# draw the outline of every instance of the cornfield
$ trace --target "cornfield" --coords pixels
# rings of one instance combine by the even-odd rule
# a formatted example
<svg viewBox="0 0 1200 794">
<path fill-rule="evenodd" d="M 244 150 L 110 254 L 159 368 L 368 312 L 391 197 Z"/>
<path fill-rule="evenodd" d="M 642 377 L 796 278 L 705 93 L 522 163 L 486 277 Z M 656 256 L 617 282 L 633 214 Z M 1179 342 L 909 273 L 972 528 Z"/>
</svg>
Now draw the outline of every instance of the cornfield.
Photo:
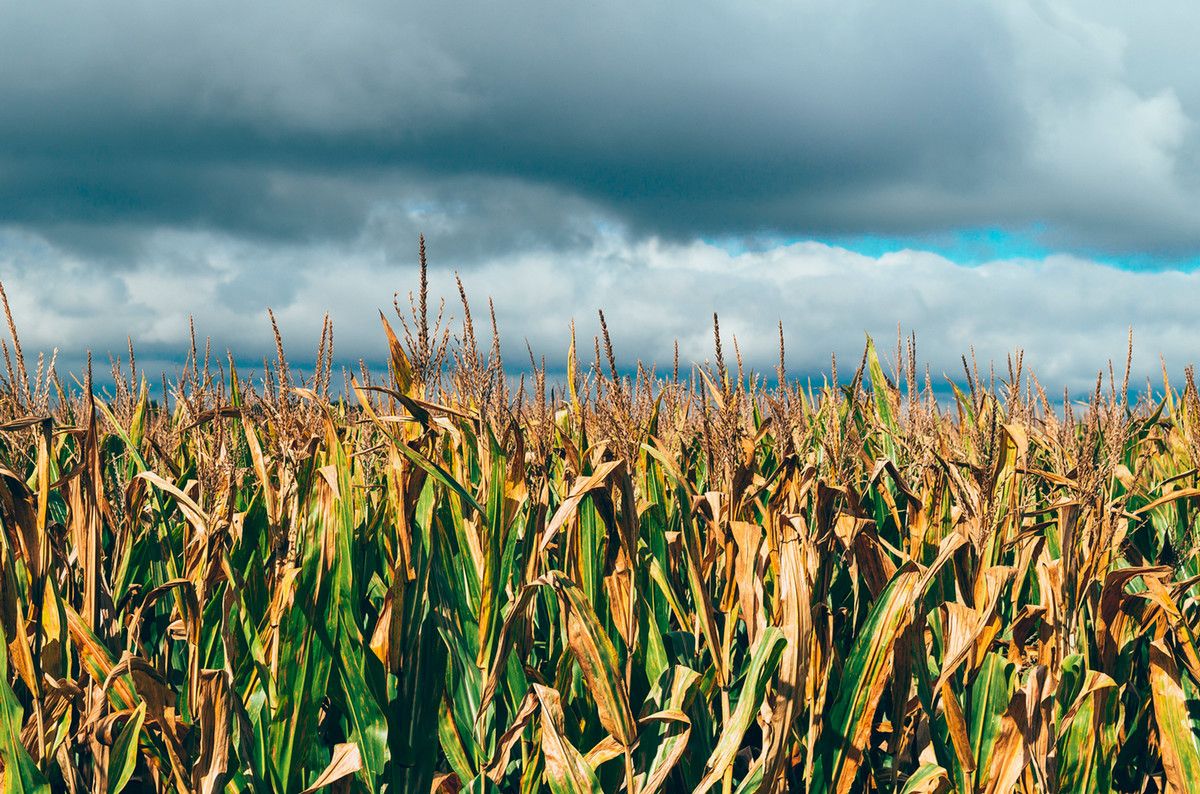
<svg viewBox="0 0 1200 794">
<path fill-rule="evenodd" d="M 779 372 L 765 379 L 724 356 L 717 324 L 713 362 L 667 373 L 619 367 L 606 329 L 581 355 L 571 328 L 565 378 L 555 380 L 533 356 L 520 383 L 506 376 L 498 342 L 481 351 L 464 292 L 459 324 L 430 319 L 424 270 L 417 298 L 381 324 L 390 371 L 334 372 L 333 329 L 327 322 L 314 366 L 299 374 L 283 352 L 252 375 L 193 343 L 183 374 L 154 394 L 130 355 L 114 360 L 112 387 L 62 386 L 53 361 L 27 366 L 11 313 L 0 397 L 0 629 L 0 749 L 4 791 L 185 791 L 600 792 L 1018 792 L 1189 791 L 1200 785 L 1200 561 L 1194 532 L 1200 508 L 1200 396 L 1190 373 L 1180 388 L 1166 380 L 1131 403 L 1128 376 L 1108 370 L 1085 405 L 1050 400 L 1016 355 L 1001 378 L 970 363 L 941 402 L 909 339 L 881 357 L 872 341 L 848 381 L 832 370 L 818 387 L 787 379 L 781 338 Z"/>
</svg>

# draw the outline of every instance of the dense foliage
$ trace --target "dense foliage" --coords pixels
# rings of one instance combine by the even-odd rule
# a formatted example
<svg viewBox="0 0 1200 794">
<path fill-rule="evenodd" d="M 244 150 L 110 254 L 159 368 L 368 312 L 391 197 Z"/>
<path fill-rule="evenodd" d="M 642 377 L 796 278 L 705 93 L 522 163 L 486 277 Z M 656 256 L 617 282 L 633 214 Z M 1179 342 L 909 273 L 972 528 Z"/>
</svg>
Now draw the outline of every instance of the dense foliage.
<svg viewBox="0 0 1200 794">
<path fill-rule="evenodd" d="M 391 366 L 386 379 L 362 370 L 331 390 L 332 327 L 309 374 L 293 374 L 283 354 L 254 379 L 196 350 L 166 398 L 152 401 L 132 359 L 115 362 L 113 389 L 63 389 L 49 363 L 28 372 L 13 328 L 0 400 L 0 605 L 6 655 L 0 655 L 0 746 L 5 790 L 119 791 L 138 788 L 296 792 L 326 786 L 361 791 L 748 791 L 1062 792 L 1189 790 L 1200 778 L 1197 520 L 1200 398 L 1190 376 L 1181 390 L 1164 381 L 1161 401 L 1127 402 L 1128 383 L 1108 375 L 1087 406 L 1052 405 L 1017 357 L 1001 380 L 967 366 L 961 388 L 939 407 L 927 376 L 919 382 L 913 344 L 898 346 L 889 379 L 872 344 L 850 381 L 803 388 L 780 371 L 768 384 L 717 356 L 686 376 L 621 375 L 604 331 L 591 366 L 579 366 L 573 337 L 561 394 L 536 364 L 519 385 L 504 377 L 497 347 L 480 354 L 468 310 L 455 337 L 427 318 L 424 289 L 398 340 L 384 321 Z"/>
</svg>

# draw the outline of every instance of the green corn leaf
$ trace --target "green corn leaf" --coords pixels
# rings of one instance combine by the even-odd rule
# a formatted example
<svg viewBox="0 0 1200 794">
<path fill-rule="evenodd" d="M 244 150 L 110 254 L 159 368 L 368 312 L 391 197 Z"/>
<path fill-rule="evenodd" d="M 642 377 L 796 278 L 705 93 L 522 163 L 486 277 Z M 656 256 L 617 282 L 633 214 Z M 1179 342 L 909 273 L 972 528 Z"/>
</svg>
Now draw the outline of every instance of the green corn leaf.
<svg viewBox="0 0 1200 794">
<path fill-rule="evenodd" d="M 1058 772 L 1058 791 L 1073 794 L 1112 791 L 1112 769 L 1116 754 L 1117 731 L 1120 723 L 1120 705 L 1117 684 L 1111 677 L 1096 671 L 1085 671 L 1081 679 L 1078 694 L 1060 722 L 1057 746 L 1059 763 Z"/>
<path fill-rule="evenodd" d="M 1200 781 L 1200 738 L 1192 728 L 1192 715 L 1180 681 L 1180 674 L 1173 658 L 1163 643 L 1159 640 L 1150 645 L 1150 681 L 1154 715 L 1157 726 L 1164 773 L 1168 784 L 1180 792 L 1188 790 Z"/>
<path fill-rule="evenodd" d="M 624 676 L 619 667 L 616 651 L 593 610 L 580 589 L 563 578 L 554 581 L 554 588 L 567 607 L 567 625 L 568 643 L 581 669 L 591 695 L 596 701 L 601 723 L 610 734 L 625 747 L 632 747 L 636 739 L 637 731 L 630 706 Z"/>
<path fill-rule="evenodd" d="M 110 751 L 107 793 L 112 794 L 122 791 L 132 776 L 137 764 L 139 742 L 146 713 L 146 704 L 143 700 L 132 713 L 118 734 Z"/>
<path fill-rule="evenodd" d="M 919 591 L 921 576 L 914 566 L 906 566 L 899 570 L 881 594 L 862 628 L 843 668 L 840 685 L 817 747 L 812 794 L 847 791 L 856 777 L 871 730 L 876 708 L 887 684 L 893 657 L 892 649 L 897 637 L 910 620 L 915 596 Z"/>
<path fill-rule="evenodd" d="M 786 643 L 783 631 L 776 627 L 768 627 L 763 633 L 751 654 L 749 667 L 737 699 L 737 703 L 706 766 L 706 774 L 696 788 L 695 794 L 702 794 L 707 791 L 721 779 L 740 747 L 745 734 L 754 720 L 766 694 L 767 687 L 778 665 Z"/>
<path fill-rule="evenodd" d="M 49 794 L 49 785 L 21 742 L 20 735 L 23 722 L 23 711 L 9 683 L 7 650 L 0 654 L 0 759 L 4 762 L 3 782 L 2 787 L 4 794 Z M 2 623 L 0 623 L 0 644 L 6 645 Z"/>
<path fill-rule="evenodd" d="M 686 750 L 692 727 L 691 719 L 686 714 L 694 698 L 700 682 L 700 675 L 687 667 L 675 666 L 664 671 L 656 682 L 646 701 L 646 709 L 651 711 L 638 721 L 642 728 L 638 757 L 646 759 L 644 774 L 639 775 L 638 788 L 641 794 L 653 794 L 664 786 L 668 777 Z"/>
<path fill-rule="evenodd" d="M 921 766 L 907 780 L 900 794 L 946 794 L 953 790 L 949 775 L 944 768 L 936 764 L 928 763 Z"/>
</svg>

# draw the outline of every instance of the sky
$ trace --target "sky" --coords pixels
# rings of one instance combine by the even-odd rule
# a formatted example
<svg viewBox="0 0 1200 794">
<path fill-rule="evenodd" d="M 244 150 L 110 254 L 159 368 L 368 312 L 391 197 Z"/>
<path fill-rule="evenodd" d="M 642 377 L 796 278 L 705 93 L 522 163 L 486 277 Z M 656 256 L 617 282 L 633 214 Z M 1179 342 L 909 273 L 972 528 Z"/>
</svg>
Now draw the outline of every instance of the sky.
<svg viewBox="0 0 1200 794">
<path fill-rule="evenodd" d="M 249 362 L 274 349 L 267 306 L 279 317 L 287 349 L 300 359 L 315 351 L 324 312 L 334 318 L 338 361 L 383 361 L 378 312 L 415 287 L 416 235 L 426 235 L 435 294 L 455 298 L 452 273 L 459 272 L 482 317 L 493 296 L 508 364 L 527 360 L 526 345 L 561 367 L 572 317 L 585 339 L 597 331 L 596 309 L 605 309 L 620 361 L 670 363 L 674 339 L 686 360 L 710 358 L 712 312 L 752 366 L 773 371 L 781 320 L 792 374 L 818 376 L 832 353 L 856 362 L 868 332 L 890 348 L 898 325 L 917 334 L 919 353 L 935 374 L 955 377 L 970 346 L 984 363 L 1020 347 L 1047 387 L 1086 390 L 1110 358 L 1123 363 L 1129 327 L 1135 338 L 1135 376 L 1157 374 L 1160 353 L 1174 372 L 1194 361 L 1200 273 L 1200 72 L 1193 65 L 1200 4 L 1036 1 L 790 2 L 767 0 L 578 4 L 532 0 L 508 2 L 113 2 L 0 3 L 0 271 L 28 351 L 57 349 L 68 370 L 91 348 L 101 360 L 134 341 L 142 369 L 179 369 L 193 316 L 198 333 Z"/>
</svg>

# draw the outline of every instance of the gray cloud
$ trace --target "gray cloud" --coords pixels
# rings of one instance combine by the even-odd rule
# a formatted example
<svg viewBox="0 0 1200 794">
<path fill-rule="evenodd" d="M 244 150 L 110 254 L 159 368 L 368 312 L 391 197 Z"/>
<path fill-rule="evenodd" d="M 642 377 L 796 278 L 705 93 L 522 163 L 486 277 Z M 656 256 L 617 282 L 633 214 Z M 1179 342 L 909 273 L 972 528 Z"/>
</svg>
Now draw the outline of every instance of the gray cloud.
<svg viewBox="0 0 1200 794">
<path fill-rule="evenodd" d="M 164 226 L 291 241 L 353 238 L 377 209 L 453 190 L 469 195 L 473 180 L 514 180 L 589 202 L 639 234 L 678 238 L 768 232 L 789 236 L 878 233 L 915 234 L 972 226 L 1038 227 L 1051 245 L 1084 250 L 1190 255 L 1199 245 L 1194 125 L 1200 81 L 1152 45 L 1162 28 L 1118 9 L 1045 2 L 963 4 L 929 0 L 909 4 L 788 2 L 575 6 L 532 0 L 516 4 L 436 3 L 145 3 L 125 1 L 83 8 L 54 2 L 0 8 L 0 218 L 77 246 L 127 258 L 138 231 Z M 114 223 L 128 229 L 124 247 L 111 231 Z M 1189 19 L 1200 13 L 1176 3 L 1176 13 Z"/>
</svg>

